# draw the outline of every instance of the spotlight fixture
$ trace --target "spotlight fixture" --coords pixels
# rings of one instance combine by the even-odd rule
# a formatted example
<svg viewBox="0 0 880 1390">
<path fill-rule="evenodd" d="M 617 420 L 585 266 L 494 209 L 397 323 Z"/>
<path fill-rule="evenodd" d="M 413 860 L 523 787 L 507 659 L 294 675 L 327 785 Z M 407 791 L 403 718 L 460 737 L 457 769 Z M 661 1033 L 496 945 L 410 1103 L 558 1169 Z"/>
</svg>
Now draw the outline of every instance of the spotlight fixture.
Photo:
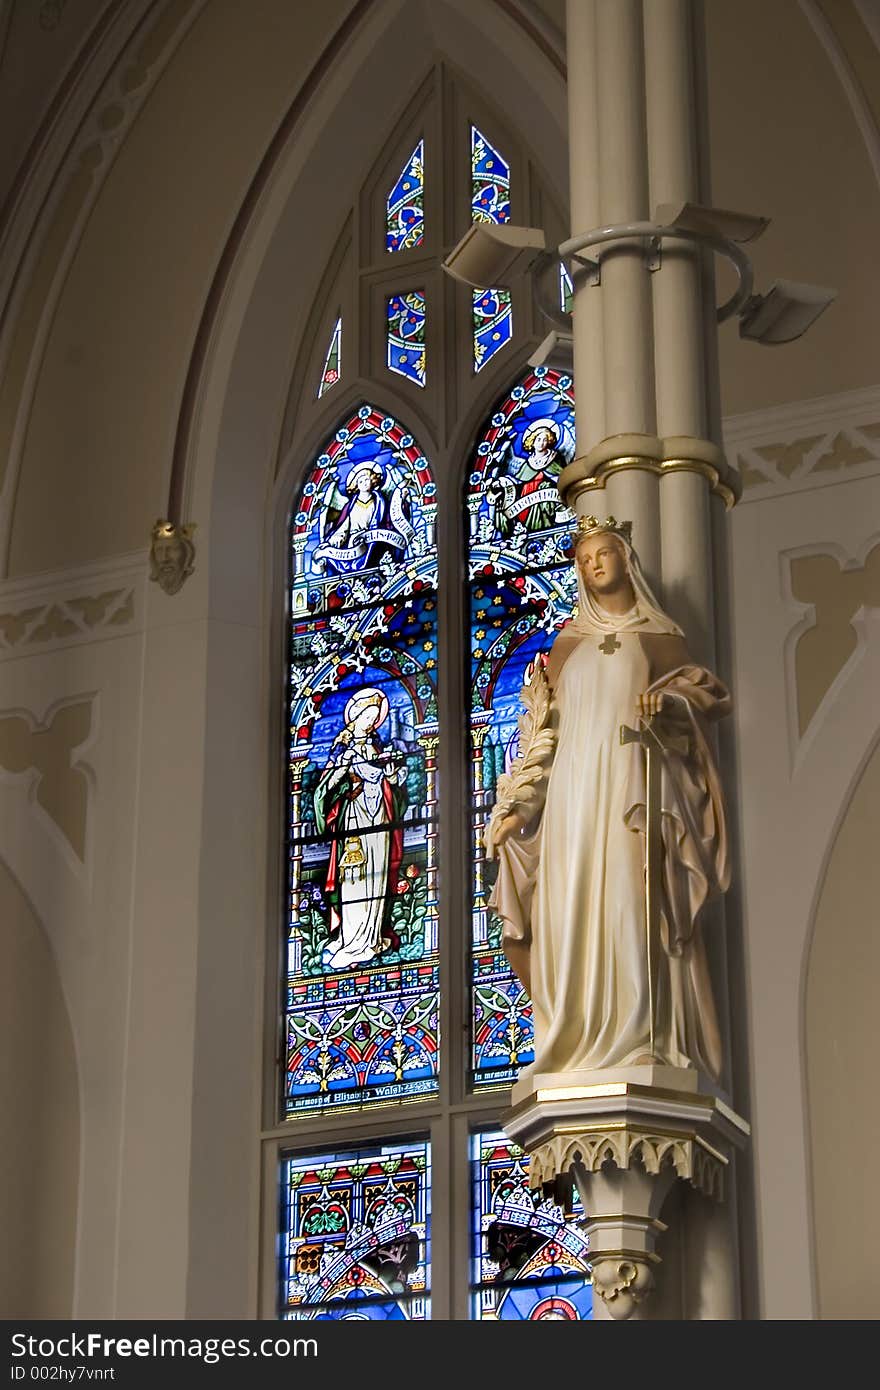
<svg viewBox="0 0 880 1390">
<path fill-rule="evenodd" d="M 802 336 L 834 299 L 838 293 L 835 289 L 778 279 L 766 294 L 751 296 L 740 315 L 739 336 L 767 345 L 779 345 L 793 341 Z"/>
<path fill-rule="evenodd" d="M 782 344 L 799 338 L 837 296 L 834 289 L 782 280 L 776 281 L 766 295 L 753 294 L 753 266 L 740 244 L 760 237 L 770 223 L 765 217 L 686 202 L 657 206 L 654 221 L 638 221 L 594 228 L 547 251 L 543 230 L 529 227 L 475 223 L 443 261 L 443 269 L 453 277 L 475 288 L 508 287 L 518 278 L 530 272 L 534 297 L 541 314 L 560 331 L 547 336 L 530 361 L 536 366 L 569 351 L 571 318 L 552 302 L 544 282 L 551 267 L 561 261 L 583 274 L 579 286 L 601 286 L 602 261 L 597 248 L 620 242 L 640 243 L 646 270 L 662 273 L 662 247 L 665 239 L 687 240 L 726 258 L 736 269 L 738 284 L 730 298 L 715 311 L 718 323 L 737 315 L 740 321 L 740 336 L 768 345 Z"/>
<path fill-rule="evenodd" d="M 573 367 L 573 340 L 570 333 L 552 330 L 542 341 L 528 359 L 529 365 L 533 367 L 546 366 L 571 374 Z"/>
<path fill-rule="evenodd" d="M 505 224 L 501 225 L 478 222 L 471 226 L 443 262 L 443 268 L 450 276 L 476 288 L 505 287 L 529 270 L 545 249 L 545 237 L 542 230 Z"/>
<path fill-rule="evenodd" d="M 674 235 L 674 229 L 678 228 L 705 236 L 713 236 L 739 243 L 753 241 L 763 234 L 770 222 L 769 218 L 685 202 L 678 204 L 660 204 L 655 211 L 655 223 L 667 229 L 668 235 Z"/>
</svg>

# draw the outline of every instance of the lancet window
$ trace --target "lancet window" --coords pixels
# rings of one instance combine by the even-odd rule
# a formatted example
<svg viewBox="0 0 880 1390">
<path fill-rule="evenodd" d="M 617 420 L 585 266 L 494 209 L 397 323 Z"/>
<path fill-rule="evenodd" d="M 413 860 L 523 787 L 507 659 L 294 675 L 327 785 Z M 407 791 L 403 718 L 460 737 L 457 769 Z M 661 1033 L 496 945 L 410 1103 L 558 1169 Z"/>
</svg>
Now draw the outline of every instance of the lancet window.
<svg viewBox="0 0 880 1390">
<path fill-rule="evenodd" d="M 265 1133 L 273 1176 L 267 1208 L 277 1210 L 267 1311 L 291 1319 L 589 1318 L 590 1289 L 577 1208 L 530 1194 L 522 1154 L 497 1128 L 518 1069 L 531 1058 L 529 1004 L 506 965 L 488 902 L 492 876 L 480 839 L 498 783 L 516 753 L 518 694 L 526 667 L 570 613 L 573 594 L 565 557 L 569 525 L 554 482 L 574 450 L 572 381 L 560 371 L 525 365 L 538 336 L 531 306 L 517 291 L 455 285 L 439 269 L 452 225 L 459 237 L 473 219 L 504 223 L 539 202 L 560 229 L 552 198 L 511 132 L 440 68 L 429 77 L 360 194 L 334 251 L 296 372 L 288 415 L 291 500 L 287 538 L 283 958 L 279 984 L 280 1041 Z"/>
</svg>

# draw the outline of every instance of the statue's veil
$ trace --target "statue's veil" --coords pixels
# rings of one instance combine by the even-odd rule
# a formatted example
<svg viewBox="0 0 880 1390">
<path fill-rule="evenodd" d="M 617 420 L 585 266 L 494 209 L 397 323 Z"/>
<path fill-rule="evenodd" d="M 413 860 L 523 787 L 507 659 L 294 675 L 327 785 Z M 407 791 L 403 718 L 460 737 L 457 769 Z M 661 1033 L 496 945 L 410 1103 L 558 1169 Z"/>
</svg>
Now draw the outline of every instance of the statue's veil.
<svg viewBox="0 0 880 1390">
<path fill-rule="evenodd" d="M 627 571 L 636 597 L 635 605 L 624 615 L 616 615 L 605 611 L 592 596 L 585 583 L 580 568 L 576 565 L 578 592 L 578 614 L 573 623 L 575 630 L 587 633 L 604 633 L 634 630 L 641 632 L 683 636 L 682 629 L 665 613 L 650 587 L 641 569 L 637 554 L 625 536 L 616 530 L 609 532 L 624 553 Z"/>
</svg>

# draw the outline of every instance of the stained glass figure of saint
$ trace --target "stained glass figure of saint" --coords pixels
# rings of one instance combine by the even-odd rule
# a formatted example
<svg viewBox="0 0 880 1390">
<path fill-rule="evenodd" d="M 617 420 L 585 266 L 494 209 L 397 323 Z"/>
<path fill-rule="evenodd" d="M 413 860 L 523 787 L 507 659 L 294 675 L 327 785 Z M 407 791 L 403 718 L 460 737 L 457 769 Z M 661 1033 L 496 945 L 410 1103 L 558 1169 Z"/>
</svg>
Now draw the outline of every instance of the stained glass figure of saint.
<svg viewBox="0 0 880 1390">
<path fill-rule="evenodd" d="M 397 751 L 383 746 L 377 731 L 388 720 L 389 701 L 382 691 L 368 686 L 349 699 L 344 710 L 344 727 L 336 737 L 331 755 L 315 790 L 316 823 L 319 834 L 334 833 L 325 888 L 329 911 L 330 944 L 323 951 L 323 964 L 335 970 L 374 959 L 386 949 L 397 949 L 401 940 L 391 923 L 393 888 L 402 858 L 403 838 L 402 821 L 406 803 L 407 760 Z M 394 826 L 390 834 L 374 832 L 386 826 Z"/>
<path fill-rule="evenodd" d="M 397 420 L 364 403 L 334 434 L 306 476 L 291 525 L 290 655 L 289 920 L 285 1009 L 287 1027 L 286 1104 L 287 1112 L 382 1102 L 434 1093 L 438 1083 L 438 1024 L 437 701 L 436 484 L 415 440 Z"/>
</svg>

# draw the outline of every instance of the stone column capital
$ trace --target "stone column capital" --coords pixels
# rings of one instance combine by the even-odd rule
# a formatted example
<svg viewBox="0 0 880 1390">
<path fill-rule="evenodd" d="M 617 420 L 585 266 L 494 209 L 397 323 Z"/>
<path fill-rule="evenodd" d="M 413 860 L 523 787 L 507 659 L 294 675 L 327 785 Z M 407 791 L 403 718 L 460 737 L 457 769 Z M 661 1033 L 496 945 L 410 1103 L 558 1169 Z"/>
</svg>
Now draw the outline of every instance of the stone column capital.
<svg viewBox="0 0 880 1390">
<path fill-rule="evenodd" d="M 559 474 L 559 491 L 564 504 L 574 510 L 579 498 L 588 493 L 604 489 L 608 478 L 626 470 L 639 470 L 662 478 L 678 472 L 690 472 L 703 476 L 711 492 L 722 498 L 727 508 L 731 508 L 740 496 L 741 486 L 738 474 L 730 468 L 722 450 L 711 441 L 687 436 L 671 436 L 664 439 L 646 434 L 618 434 L 602 440 L 586 454 L 577 457 Z"/>
</svg>

